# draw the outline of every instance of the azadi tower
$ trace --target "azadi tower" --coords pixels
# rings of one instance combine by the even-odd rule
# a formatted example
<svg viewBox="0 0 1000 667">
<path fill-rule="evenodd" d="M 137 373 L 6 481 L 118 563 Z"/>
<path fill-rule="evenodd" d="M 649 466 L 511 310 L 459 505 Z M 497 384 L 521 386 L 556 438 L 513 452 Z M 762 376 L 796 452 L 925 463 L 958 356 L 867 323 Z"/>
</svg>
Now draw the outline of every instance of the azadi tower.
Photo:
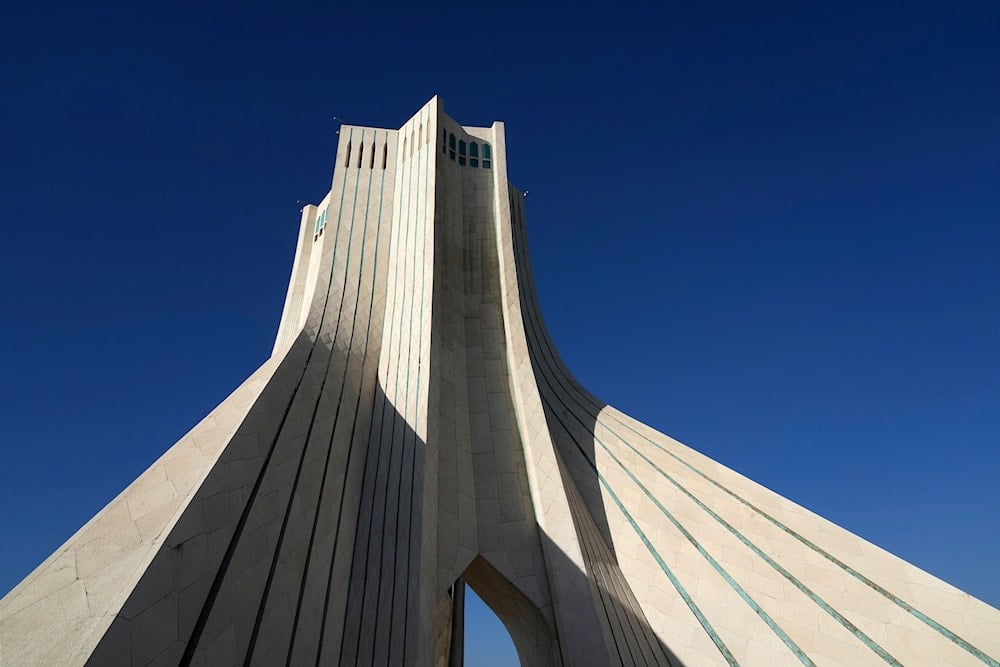
<svg viewBox="0 0 1000 667">
<path fill-rule="evenodd" d="M 528 258 L 523 197 L 507 180 L 504 126 L 463 127 L 447 116 L 436 97 L 397 130 L 343 125 L 331 190 L 319 204 L 304 207 L 286 301 L 272 355 L 237 389 L 0 602 L 0 663 L 6 665 L 461 665 L 465 585 L 472 587 L 504 622 L 525 665 L 1000 665 L 1000 612 L 601 402 L 575 380 L 557 355 L 541 318 Z"/>
</svg>

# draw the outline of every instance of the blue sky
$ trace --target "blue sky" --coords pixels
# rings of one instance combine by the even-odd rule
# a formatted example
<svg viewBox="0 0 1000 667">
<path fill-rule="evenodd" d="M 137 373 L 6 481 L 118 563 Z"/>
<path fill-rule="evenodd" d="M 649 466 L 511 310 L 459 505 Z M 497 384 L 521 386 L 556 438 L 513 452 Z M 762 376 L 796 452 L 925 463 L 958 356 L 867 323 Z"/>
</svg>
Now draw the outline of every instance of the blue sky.
<svg viewBox="0 0 1000 667">
<path fill-rule="evenodd" d="M 362 8 L 302 3 L 41 3 L 0 8 L 0 214 L 5 236 L 0 248 L 0 362 L 5 378 L 1 395 L 0 592 L 12 587 L 240 382 L 269 353 L 291 264 L 300 200 L 318 202 L 330 185 L 338 115 L 352 123 L 397 127 L 435 93 L 464 125 L 506 120 L 511 181 L 526 190 L 531 249 L 545 318 L 567 363 L 599 397 L 995 606 L 1000 606 L 1000 346 L 1000 45 L 997 3 L 722 3 L 578 5 L 478 5 Z"/>
</svg>

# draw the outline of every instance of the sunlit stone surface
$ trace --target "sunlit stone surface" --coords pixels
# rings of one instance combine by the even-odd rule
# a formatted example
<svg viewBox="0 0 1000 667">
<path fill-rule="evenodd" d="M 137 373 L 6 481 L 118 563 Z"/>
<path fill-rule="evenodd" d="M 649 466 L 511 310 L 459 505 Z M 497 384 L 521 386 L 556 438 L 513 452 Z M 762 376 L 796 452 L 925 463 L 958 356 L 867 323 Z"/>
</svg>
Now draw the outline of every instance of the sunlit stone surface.
<svg viewBox="0 0 1000 667">
<path fill-rule="evenodd" d="M 273 352 L 260 368 L 0 603 L 0 665 L 460 664 L 463 585 L 470 585 L 506 624 L 524 665 L 886 664 L 999 665 L 1000 612 L 608 406 L 579 385 L 559 359 L 542 322 L 528 260 L 523 196 L 507 180 L 504 126 L 462 127 L 447 116 L 436 97 L 398 130 L 343 126 L 331 190 L 319 204 L 304 207 L 286 302 Z"/>
</svg>

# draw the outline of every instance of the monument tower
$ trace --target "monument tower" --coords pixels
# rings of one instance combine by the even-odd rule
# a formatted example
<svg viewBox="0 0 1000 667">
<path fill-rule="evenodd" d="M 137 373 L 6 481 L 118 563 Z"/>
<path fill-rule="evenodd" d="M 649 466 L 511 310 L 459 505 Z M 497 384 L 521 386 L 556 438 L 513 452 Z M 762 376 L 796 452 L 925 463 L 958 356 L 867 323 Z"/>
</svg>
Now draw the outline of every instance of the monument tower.
<svg viewBox="0 0 1000 667">
<path fill-rule="evenodd" d="M 897 664 L 1000 665 L 1000 612 L 612 408 L 584 389 L 563 365 L 543 325 L 528 260 L 523 196 L 507 180 L 504 126 L 463 127 L 448 117 L 435 97 L 398 130 L 343 125 L 331 189 L 320 203 L 304 207 L 287 295 L 272 355 L 226 399 L 0 602 L 0 665 L 460 665 L 464 586 L 471 586 L 504 622 L 525 665 Z"/>
</svg>

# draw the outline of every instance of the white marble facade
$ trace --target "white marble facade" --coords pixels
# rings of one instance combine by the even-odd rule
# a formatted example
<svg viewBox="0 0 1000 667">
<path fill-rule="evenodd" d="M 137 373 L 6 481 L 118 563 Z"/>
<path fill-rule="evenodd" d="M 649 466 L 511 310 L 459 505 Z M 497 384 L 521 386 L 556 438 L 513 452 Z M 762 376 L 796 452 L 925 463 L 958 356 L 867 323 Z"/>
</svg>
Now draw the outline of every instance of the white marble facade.
<svg viewBox="0 0 1000 667">
<path fill-rule="evenodd" d="M 343 126 L 331 190 L 319 205 L 304 207 L 287 298 L 272 356 L 235 391 L 0 602 L 0 665 L 459 664 L 461 652 L 460 585 L 472 586 L 508 627 L 524 665 L 891 664 L 1000 665 L 1000 612 L 612 408 L 580 386 L 557 355 L 542 321 L 527 257 L 524 198 L 507 180 L 504 126 L 462 127 L 449 118 L 436 97 L 398 130 Z"/>
</svg>

